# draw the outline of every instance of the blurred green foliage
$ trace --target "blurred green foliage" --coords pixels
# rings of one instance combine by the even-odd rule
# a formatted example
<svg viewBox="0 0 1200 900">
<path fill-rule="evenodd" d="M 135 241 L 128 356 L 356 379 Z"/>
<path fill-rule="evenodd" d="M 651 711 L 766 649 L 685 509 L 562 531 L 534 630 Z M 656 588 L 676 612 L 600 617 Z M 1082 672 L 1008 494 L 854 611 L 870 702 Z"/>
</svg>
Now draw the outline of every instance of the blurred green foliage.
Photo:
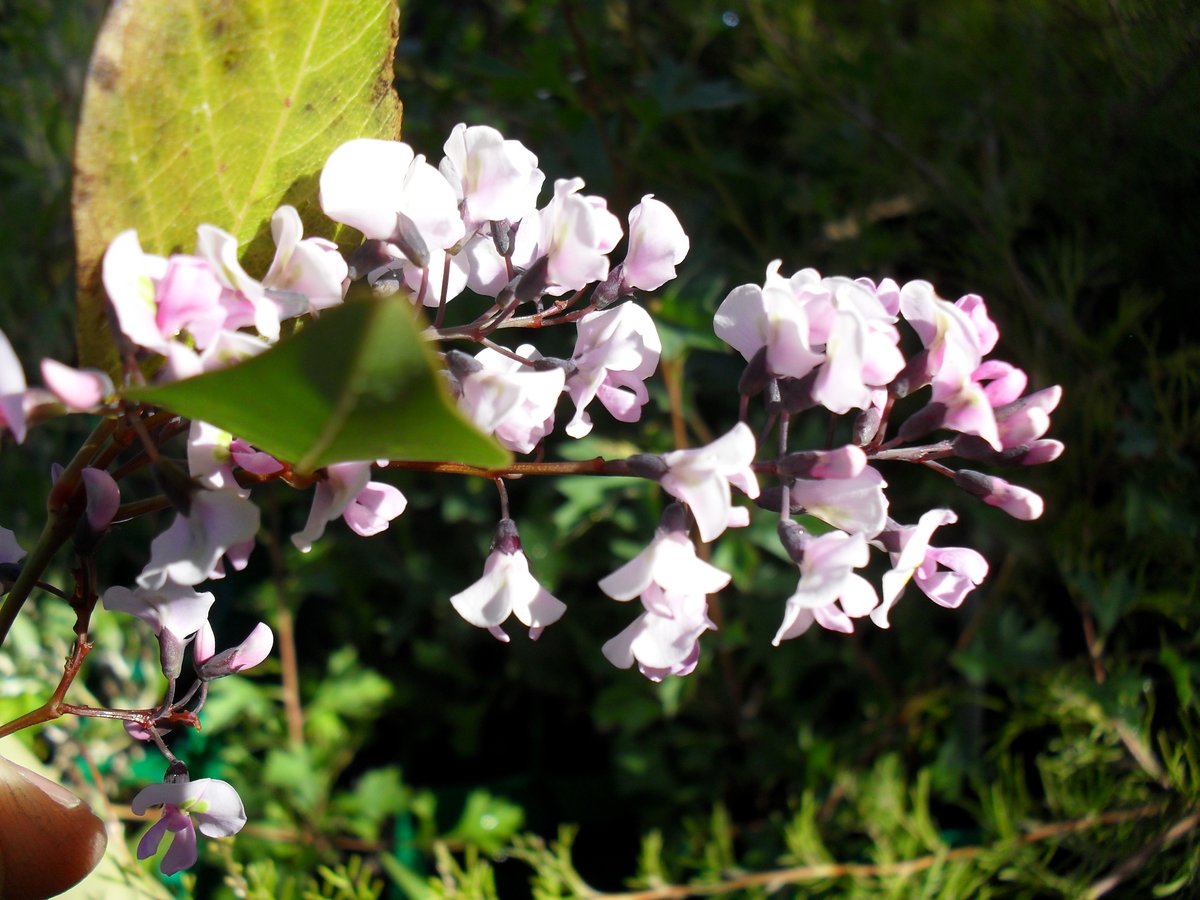
<svg viewBox="0 0 1200 900">
<path fill-rule="evenodd" d="M 1200 236 L 1200 9 L 1185 0 L 861 0 L 662 1 L 518 0 L 410 4 L 403 11 L 397 74 L 407 140 L 434 159 L 455 122 L 489 122 L 536 151 L 549 178 L 581 174 L 620 216 L 647 191 L 675 207 L 694 241 L 679 281 L 649 304 L 662 322 L 668 358 L 640 433 L 599 426 L 586 445 L 551 453 L 611 452 L 616 440 L 654 451 L 673 447 L 672 408 L 694 443 L 728 427 L 737 362 L 712 343 L 710 313 L 731 286 L 760 278 L 770 258 L 832 274 L 929 278 L 944 296 L 981 292 L 1002 332 L 1001 351 L 1040 387 L 1060 382 L 1066 393 L 1052 432 L 1069 448 L 1061 460 L 1022 479 L 1047 497 L 1044 519 L 1020 524 L 917 478 L 893 499 L 900 519 L 945 502 L 963 513 L 955 542 L 977 546 L 992 562 L 991 578 L 956 612 L 907 596 L 886 632 L 808 635 L 776 649 L 768 645 L 795 578 L 762 525 L 718 543 L 713 560 L 735 574 L 695 675 L 658 685 L 608 666 L 597 650 L 632 614 L 599 594 L 594 582 L 649 540 L 662 501 L 644 486 L 622 481 L 512 484 L 513 511 L 534 571 L 571 610 L 533 646 L 519 635 L 506 647 L 460 621 L 445 599 L 477 577 L 497 510 L 490 485 L 396 475 L 411 505 L 386 534 L 364 541 L 335 528 L 304 558 L 285 539 L 304 522 L 306 498 L 275 490 L 265 532 L 268 551 L 220 588 L 218 634 L 243 634 L 258 617 L 295 625 L 296 684 L 282 667 L 215 685 L 202 731 L 180 748 L 196 772 L 226 775 L 241 791 L 252 821 L 233 845 L 207 841 L 195 892 L 215 896 L 575 896 L 626 889 L 664 898 L 685 882 L 705 894 L 882 897 L 1189 896 L 1198 886 L 1200 538 L 1200 348 L 1189 303 Z M 2 5 L 3 324 L 26 361 L 70 347 L 70 264 L 65 198 L 72 107 L 96 7 L 45 0 Z M 98 614 L 98 649 L 85 688 L 113 702 L 154 692 L 153 653 L 126 624 Z M 4 653 L 4 709 L 20 707 L 55 679 L 53 660 L 30 649 L 70 631 L 46 600 Z M 65 722 L 38 735 L 40 749 L 71 761 L 79 746 L 102 746 L 108 789 L 124 798 L 148 777 L 121 732 Z M 5 523 L 27 534 L 39 501 L 29 481 L 6 476 Z M 142 560 L 111 541 L 112 583 L 126 581 Z M 6 449 L 4 473 L 21 471 Z"/>
</svg>

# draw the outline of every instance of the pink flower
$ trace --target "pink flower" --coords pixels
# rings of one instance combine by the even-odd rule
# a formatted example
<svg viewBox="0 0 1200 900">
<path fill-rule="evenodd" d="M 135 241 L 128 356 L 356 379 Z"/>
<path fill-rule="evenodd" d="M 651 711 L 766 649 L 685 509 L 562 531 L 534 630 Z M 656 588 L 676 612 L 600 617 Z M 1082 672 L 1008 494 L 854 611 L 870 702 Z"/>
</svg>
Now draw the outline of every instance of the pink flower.
<svg viewBox="0 0 1200 900">
<path fill-rule="evenodd" d="M 285 318 L 340 304 L 343 298 L 343 284 L 348 276 L 348 265 L 333 242 L 317 237 L 302 239 L 303 227 L 299 214 L 293 206 L 285 205 L 278 208 L 272 216 L 271 229 L 277 252 L 263 281 L 263 286 L 272 291 L 299 294 L 298 302 L 285 309 Z"/>
<path fill-rule="evenodd" d="M 530 639 L 536 640 L 545 627 L 561 618 L 566 609 L 565 605 L 539 584 L 530 573 L 527 559 L 521 548 L 515 523 L 510 519 L 502 519 L 497 527 L 491 551 L 485 563 L 483 576 L 469 587 L 451 597 L 451 602 L 457 612 L 472 625 L 486 629 L 500 641 L 507 642 L 510 638 L 499 626 L 511 615 L 515 615 L 520 622 L 528 627 Z"/>
<path fill-rule="evenodd" d="M 619 422 L 636 422 L 640 417 L 642 408 L 650 397 L 643 382 L 656 370 L 661 352 L 661 342 L 652 318 L 643 308 L 633 303 L 624 303 L 612 308 L 587 314 L 578 323 L 578 335 L 572 359 L 577 370 L 566 381 L 566 389 L 576 405 L 576 413 L 565 429 L 570 437 L 581 438 L 591 432 L 592 424 L 585 407 L 596 397 Z"/>
<path fill-rule="evenodd" d="M 680 504 L 671 504 L 664 512 L 661 523 L 648 547 L 636 557 L 599 582 L 600 589 L 616 600 L 626 601 L 640 595 L 644 610 L 626 629 L 603 645 L 602 651 L 607 659 L 619 668 L 628 668 L 637 660 L 641 673 L 655 682 L 668 675 L 687 675 L 694 669 L 699 657 L 699 638 L 705 631 L 716 627 L 707 616 L 707 595 L 722 590 L 732 578 L 729 574 L 698 558 L 686 531 L 686 514 Z"/>
<path fill-rule="evenodd" d="M 101 405 L 106 397 L 110 396 L 114 390 L 112 382 L 107 374 L 97 369 L 76 369 L 49 358 L 41 361 L 42 379 L 47 388 L 70 410 L 77 412 L 89 411 Z"/>
<path fill-rule="evenodd" d="M 922 515 L 917 525 L 900 527 L 888 532 L 885 544 L 891 551 L 892 569 L 884 574 L 882 580 L 882 602 L 871 614 L 872 620 L 881 628 L 889 628 L 888 615 L 911 579 L 931 600 L 947 608 L 957 608 L 969 592 L 982 582 L 988 571 L 988 564 L 981 554 L 969 548 L 934 548 L 928 545 L 933 533 L 939 526 L 956 522 L 958 517 L 949 509 L 934 509 Z"/>
<path fill-rule="evenodd" d="M 779 275 L 780 260 L 775 260 L 768 267 L 763 287 L 748 283 L 735 288 L 720 305 L 714 319 L 715 334 L 738 351 L 749 362 L 765 347 L 767 368 L 771 375 L 799 378 L 807 375 L 825 358 L 810 345 L 810 328 L 808 312 L 794 290 L 793 281 L 786 280 Z"/>
<path fill-rule="evenodd" d="M 676 266 L 684 259 L 690 248 L 690 242 L 675 214 L 667 205 L 647 194 L 629 214 L 629 247 L 621 274 L 622 286 L 627 289 L 634 288 L 646 291 L 656 290 L 676 276 Z"/>
<path fill-rule="evenodd" d="M 22 366 L 5 334 L 0 330 L 0 426 L 8 426 L 18 444 L 23 442 L 26 432 L 25 402 L 27 386 Z"/>
<path fill-rule="evenodd" d="M 580 195 L 584 182 L 579 178 L 556 180 L 554 196 L 545 208 L 527 216 L 518 230 L 513 262 L 526 267 L 541 257 L 547 257 L 548 294 L 561 295 L 578 290 L 593 282 L 604 280 L 609 272 L 608 253 L 620 239 L 622 232 L 619 220 L 607 209 L 605 201 L 598 197 Z"/>
<path fill-rule="evenodd" d="M 461 377 L 462 394 L 458 404 L 482 431 L 493 434 L 508 449 L 521 453 L 530 453 L 553 428 L 554 410 L 565 383 L 565 372 L 560 368 L 538 371 L 490 348 L 486 348 L 473 358 L 480 366 Z M 533 345 L 522 345 L 516 349 L 516 354 L 531 361 L 540 357 Z"/>
<path fill-rule="evenodd" d="M 197 635 L 193 644 L 193 659 L 200 679 L 209 680 L 237 673 L 256 666 L 268 657 L 273 645 L 273 633 L 265 623 L 259 622 L 244 641 L 238 645 L 215 654 L 215 636 L 210 624 L 206 621 Z"/>
<path fill-rule="evenodd" d="M 868 615 L 879 602 L 874 589 L 866 580 L 851 570 L 867 565 L 870 554 L 864 535 L 834 531 L 809 540 L 804 548 L 797 589 L 787 602 L 784 619 L 773 641 L 777 647 L 782 641 L 804 634 L 814 621 L 827 629 L 849 633 L 853 631 L 852 619 Z"/>
<path fill-rule="evenodd" d="M 537 166 L 537 157 L 517 140 L 505 140 L 499 131 L 488 126 L 469 126 L 462 123 L 456 125 L 444 146 L 445 157 L 438 168 L 453 189 L 462 205 L 463 217 L 470 227 L 486 222 L 501 220 L 517 222 L 534 210 L 545 176 Z"/>
<path fill-rule="evenodd" d="M 226 782 L 207 778 L 189 781 L 185 772 L 178 781 L 170 781 L 145 787 L 131 800 L 131 808 L 135 815 L 144 815 L 151 807 L 162 806 L 161 818 L 147 831 L 138 844 L 137 857 L 144 860 L 156 854 L 163 838 L 170 832 L 173 841 L 161 860 L 161 871 L 168 875 L 190 868 L 197 860 L 197 831 L 209 837 L 229 837 L 239 832 L 247 820 L 242 802 L 235 789 Z"/>
<path fill-rule="evenodd" d="M 1039 495 L 1032 491 L 1010 483 L 1001 478 L 966 469 L 955 472 L 955 483 L 970 494 L 981 499 L 987 504 L 1001 509 L 1014 518 L 1028 521 L 1038 519 L 1044 513 L 1044 501 Z"/>
<path fill-rule="evenodd" d="M 210 592 L 199 593 L 189 586 L 173 583 L 167 583 L 156 589 L 138 587 L 132 590 L 119 586 L 114 586 L 107 589 L 101 599 L 106 610 L 126 612 L 149 624 L 157 635 L 168 631 L 180 644 L 201 629 L 207 621 L 208 613 L 216 598 Z"/>
<path fill-rule="evenodd" d="M 729 574 L 698 558 L 693 544 L 684 530 L 668 530 L 660 527 L 649 545 L 636 557 L 599 582 L 600 589 L 616 600 L 627 601 L 648 591 L 653 586 L 669 595 L 699 594 L 703 595 L 718 592 L 732 580 Z"/>
<path fill-rule="evenodd" d="M 325 469 L 325 477 L 317 483 L 313 502 L 305 528 L 292 536 L 292 543 L 303 552 L 308 552 L 314 542 L 322 536 L 328 523 L 341 516 L 354 531 L 362 536 L 370 536 L 379 533 L 387 528 L 391 520 L 402 514 L 408 502 L 399 490 L 389 484 L 369 481 L 371 464 L 364 462 L 347 462 L 331 465 Z"/>
<path fill-rule="evenodd" d="M 683 676 L 694 670 L 699 658 L 699 638 L 705 631 L 716 627 L 707 614 L 707 598 L 702 594 L 666 594 L 653 584 L 642 597 L 647 609 L 621 632 L 602 646 L 602 653 L 617 668 L 630 668 L 636 660 L 642 674 L 652 681 L 658 682 L 668 675 Z"/>
<path fill-rule="evenodd" d="M 731 486 L 736 487 L 750 498 L 758 497 L 759 487 L 751 465 L 757 450 L 754 436 L 746 424 L 740 422 L 725 435 L 710 444 L 700 448 L 674 451 L 662 456 L 669 470 L 659 481 L 665 490 L 688 505 L 697 524 L 701 540 L 708 542 L 719 536 L 728 526 L 732 509 Z"/>
<path fill-rule="evenodd" d="M 179 513 L 170 527 L 151 542 L 151 560 L 136 581 L 146 589 L 160 589 L 169 581 L 179 585 L 194 585 L 215 576 L 220 558 L 230 549 L 252 540 L 261 522 L 259 508 L 232 489 L 211 490 L 201 489 L 192 493 L 189 514 Z"/>
<path fill-rule="evenodd" d="M 872 537 L 880 532 L 886 523 L 888 501 L 884 491 L 886 484 L 878 471 L 869 466 L 849 478 L 831 477 L 813 480 L 801 478 L 794 482 L 791 489 L 791 504 L 839 529 Z"/>
<path fill-rule="evenodd" d="M 441 174 L 405 143 L 362 138 L 343 143 L 329 157 L 320 176 L 320 202 L 328 217 L 357 229 L 367 237 L 397 243 L 413 264 L 422 267 L 428 264 L 427 248 L 448 249 L 466 236 L 454 190 Z"/>
</svg>

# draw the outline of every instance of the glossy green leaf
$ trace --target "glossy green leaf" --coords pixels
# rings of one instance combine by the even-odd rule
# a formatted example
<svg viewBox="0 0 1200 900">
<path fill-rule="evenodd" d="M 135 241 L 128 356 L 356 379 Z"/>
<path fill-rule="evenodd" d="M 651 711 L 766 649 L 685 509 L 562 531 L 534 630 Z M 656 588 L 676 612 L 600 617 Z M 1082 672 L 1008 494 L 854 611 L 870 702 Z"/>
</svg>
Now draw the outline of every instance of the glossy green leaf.
<svg viewBox="0 0 1200 900">
<path fill-rule="evenodd" d="M 136 228 L 143 248 L 151 253 L 192 252 L 198 224 L 208 223 L 235 234 L 243 248 L 242 261 L 249 274 L 262 276 L 274 252 L 268 222 L 277 205 L 288 202 L 299 210 L 307 233 L 333 236 L 335 225 L 323 217 L 317 203 L 319 173 L 327 157 L 340 143 L 355 137 L 399 138 L 400 105 L 390 84 L 399 19 L 395 0 L 123 0 L 112 4 L 97 40 L 86 83 L 76 146 L 73 212 L 78 259 L 79 315 L 77 335 L 82 364 L 103 366 L 113 360 L 99 266 L 108 243 L 122 230 Z"/>
<path fill-rule="evenodd" d="M 467 422 L 454 406 L 431 363 L 408 301 L 400 300 L 353 300 L 327 311 L 294 336 L 257 356 L 231 367 L 169 384 L 128 391 L 126 396 L 214 424 L 307 472 L 339 461 L 388 459 L 449 460 L 489 468 L 507 465 L 509 454 Z"/>
</svg>

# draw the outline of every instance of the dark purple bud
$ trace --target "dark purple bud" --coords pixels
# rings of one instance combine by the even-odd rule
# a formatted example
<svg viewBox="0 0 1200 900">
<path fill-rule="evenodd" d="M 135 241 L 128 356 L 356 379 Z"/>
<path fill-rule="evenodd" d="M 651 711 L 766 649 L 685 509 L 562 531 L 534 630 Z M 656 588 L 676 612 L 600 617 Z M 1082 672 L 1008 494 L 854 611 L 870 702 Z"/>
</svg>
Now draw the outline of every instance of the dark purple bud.
<svg viewBox="0 0 1200 900">
<path fill-rule="evenodd" d="M 535 371 L 548 371 L 556 369 L 561 369 L 565 372 L 567 379 L 578 372 L 578 365 L 572 360 L 549 357 L 542 357 L 532 361 L 531 368 Z"/>
<path fill-rule="evenodd" d="M 500 256 L 506 258 L 511 255 L 516 226 L 511 222 L 504 220 L 491 222 L 491 231 L 494 246 Z"/>
<path fill-rule="evenodd" d="M 185 783 L 190 781 L 190 775 L 186 764 L 181 761 L 176 759 L 171 761 L 167 769 L 163 779 L 164 783 Z"/>
<path fill-rule="evenodd" d="M 451 349 L 444 354 L 444 361 L 450 373 L 460 382 L 472 374 L 482 371 L 483 365 L 472 356 L 462 351 Z"/>
<path fill-rule="evenodd" d="M 514 290 L 515 295 L 520 303 L 532 302 L 538 300 L 544 293 L 549 284 L 548 279 L 548 256 L 541 256 L 533 264 L 515 279 Z"/>
<path fill-rule="evenodd" d="M 741 376 L 738 385 L 739 394 L 746 397 L 753 397 L 762 392 L 773 379 L 767 367 L 767 348 L 764 344 L 751 358 Z"/>
<path fill-rule="evenodd" d="M 521 544 L 517 528 L 514 521 L 510 518 L 503 518 L 498 522 L 490 549 L 507 555 L 511 555 L 521 551 Z"/>
<path fill-rule="evenodd" d="M 783 519 L 778 523 L 777 531 L 781 544 L 792 560 L 798 565 L 802 564 L 806 547 L 809 540 L 808 534 L 800 524 L 790 519 Z"/>
<path fill-rule="evenodd" d="M 397 222 L 396 228 L 391 238 L 391 242 L 395 244 L 409 261 L 419 268 L 425 268 L 429 265 L 430 255 L 428 247 L 415 222 L 402 212 L 396 212 Z"/>
<path fill-rule="evenodd" d="M 186 516 L 190 514 L 192 497 L 195 491 L 199 489 L 193 480 L 188 476 L 174 463 L 161 457 L 157 463 L 154 470 L 155 479 L 159 488 L 176 510 L 182 515 Z"/>
<path fill-rule="evenodd" d="M 622 460 L 631 476 L 657 481 L 667 474 L 669 468 L 661 456 L 650 454 L 637 454 Z"/>
<path fill-rule="evenodd" d="M 770 511 L 779 512 L 786 498 L 788 505 L 789 512 L 794 513 L 803 512 L 803 507 L 792 502 L 789 489 L 781 485 L 775 485 L 763 489 L 755 502 L 760 508 Z"/>
<path fill-rule="evenodd" d="M 790 414 L 795 414 L 819 405 L 813 395 L 817 372 L 815 370 L 801 378 L 785 378 L 779 380 L 781 399 L 785 411 Z"/>
<path fill-rule="evenodd" d="M 394 263 L 396 259 L 388 248 L 388 244 L 381 240 L 372 239 L 366 241 L 349 254 L 347 263 L 351 280 L 357 280 L 365 277 L 370 273 Z"/>
<path fill-rule="evenodd" d="M 930 363 L 928 349 L 923 349 L 910 358 L 907 365 L 888 387 L 889 393 L 897 399 L 903 398 L 931 382 L 932 374 L 929 369 Z"/>
<path fill-rule="evenodd" d="M 157 635 L 160 648 L 160 663 L 164 676 L 169 680 L 178 679 L 182 669 L 184 644 L 169 631 L 163 628 Z"/>
<path fill-rule="evenodd" d="M 596 310 L 601 310 L 609 307 L 625 298 L 633 296 L 633 292 L 625 287 L 622 283 L 624 264 L 619 264 L 611 269 L 609 274 L 605 281 L 597 285 L 591 296 L 590 301 Z"/>
<path fill-rule="evenodd" d="M 0 595 L 7 594 L 11 589 L 20 574 L 21 568 L 21 564 L 17 562 L 6 563 L 0 564 Z"/>
<path fill-rule="evenodd" d="M 993 477 L 977 471 L 964 469 L 956 472 L 954 476 L 954 483 L 960 488 L 975 497 L 984 498 L 991 494 Z"/>
<path fill-rule="evenodd" d="M 664 510 L 660 518 L 658 529 L 668 533 L 679 532 L 686 534 L 690 531 L 690 516 L 684 505 L 672 501 Z"/>
<path fill-rule="evenodd" d="M 855 445 L 864 446 L 876 438 L 882 422 L 882 411 L 874 406 L 869 406 L 856 417 L 852 427 L 852 440 Z"/>
<path fill-rule="evenodd" d="M 946 417 L 947 408 L 944 403 L 938 401 L 929 403 L 910 416 L 902 423 L 898 431 L 898 436 L 902 442 L 918 439 L 942 427 Z"/>
</svg>

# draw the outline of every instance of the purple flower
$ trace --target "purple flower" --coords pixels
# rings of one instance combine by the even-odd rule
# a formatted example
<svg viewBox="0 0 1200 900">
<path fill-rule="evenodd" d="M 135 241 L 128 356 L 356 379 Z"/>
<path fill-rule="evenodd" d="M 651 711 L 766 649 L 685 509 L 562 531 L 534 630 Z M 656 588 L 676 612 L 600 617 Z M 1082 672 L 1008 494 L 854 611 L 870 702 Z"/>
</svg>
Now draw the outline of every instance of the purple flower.
<svg viewBox="0 0 1200 900">
<path fill-rule="evenodd" d="M 197 860 L 197 831 L 209 837 L 229 837 L 239 832 L 247 820 L 242 802 L 235 789 L 224 781 L 205 778 L 189 782 L 184 774 L 183 780 L 150 785 L 140 791 L 131 802 L 131 808 L 135 815 L 144 815 L 151 807 L 162 806 L 161 818 L 151 826 L 139 842 L 137 852 L 138 859 L 147 859 L 156 854 L 164 836 L 170 831 L 173 841 L 161 860 L 161 872 L 168 875 L 190 868 Z"/>
<path fill-rule="evenodd" d="M 911 579 L 934 602 L 948 608 L 957 608 L 969 592 L 982 582 L 988 571 L 988 564 L 981 554 L 970 548 L 933 548 L 928 543 L 939 526 L 956 522 L 958 518 L 950 509 L 934 509 L 922 515 L 917 525 L 889 529 L 888 549 L 899 547 L 891 553 L 893 568 L 884 574 L 882 580 L 882 602 L 871 614 L 872 621 L 881 628 L 889 628 L 888 615 Z"/>
<path fill-rule="evenodd" d="M 775 645 L 804 633 L 815 622 L 827 629 L 849 633 L 853 631 L 852 619 L 868 615 L 879 602 L 873 586 L 852 570 L 866 565 L 869 558 L 869 549 L 864 535 L 834 531 L 809 540 L 804 547 L 798 586 L 787 602 L 784 619 L 773 641 Z"/>
</svg>

